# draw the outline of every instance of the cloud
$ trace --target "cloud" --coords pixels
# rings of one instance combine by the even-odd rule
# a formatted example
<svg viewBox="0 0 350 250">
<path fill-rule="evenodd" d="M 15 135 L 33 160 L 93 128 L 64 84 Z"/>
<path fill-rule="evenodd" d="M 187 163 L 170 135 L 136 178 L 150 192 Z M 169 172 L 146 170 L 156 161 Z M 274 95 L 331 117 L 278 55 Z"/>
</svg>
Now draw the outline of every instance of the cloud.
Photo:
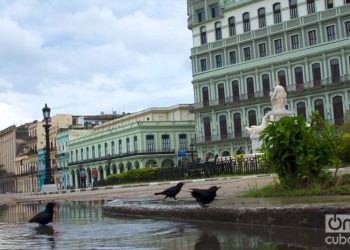
<svg viewBox="0 0 350 250">
<path fill-rule="evenodd" d="M 83 0 L 67 1 L 54 0 L 42 1 L 38 0 L 18 1 L 0 0 L 0 34 L 7 34 L 0 41 L 0 111 L 6 119 L 0 119 L 0 130 L 14 123 L 18 125 L 22 123 L 41 118 L 41 110 L 46 102 L 52 109 L 52 114 L 63 113 L 78 114 L 96 114 L 102 111 L 109 113 L 113 111 L 133 112 L 152 107 L 194 102 L 191 81 L 191 66 L 189 57 L 192 40 L 186 25 L 187 15 L 186 0 L 165 0 L 101 1 L 95 0 L 87 1 Z"/>
</svg>

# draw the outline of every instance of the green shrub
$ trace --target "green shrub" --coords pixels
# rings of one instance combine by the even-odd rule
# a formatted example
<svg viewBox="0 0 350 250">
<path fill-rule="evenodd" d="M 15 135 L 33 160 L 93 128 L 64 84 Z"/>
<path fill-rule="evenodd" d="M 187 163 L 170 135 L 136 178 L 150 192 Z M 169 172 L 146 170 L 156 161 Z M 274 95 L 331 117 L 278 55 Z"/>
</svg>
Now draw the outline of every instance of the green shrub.
<svg viewBox="0 0 350 250">
<path fill-rule="evenodd" d="M 151 181 L 156 180 L 157 176 L 157 172 L 158 173 L 160 168 L 158 167 L 149 167 L 147 168 L 134 169 L 118 174 L 113 174 L 108 176 L 107 179 L 107 183 L 111 185 L 112 184 L 118 184 L 127 183 L 140 182 Z"/>
<path fill-rule="evenodd" d="M 344 134 L 343 133 L 342 140 L 342 148 L 341 157 L 342 161 L 346 163 L 350 163 L 350 134 L 348 133 Z"/>
<path fill-rule="evenodd" d="M 282 117 L 279 121 L 270 123 L 268 127 L 262 132 L 260 139 L 262 142 L 261 150 L 264 154 L 264 163 L 277 174 L 282 185 L 294 187 L 302 183 L 308 183 L 311 181 L 318 181 L 323 175 L 324 166 L 338 165 L 341 148 L 340 137 L 335 131 L 335 127 L 327 124 L 317 113 L 313 113 L 311 119 L 311 124 L 307 124 L 304 118 L 300 117 Z"/>
</svg>

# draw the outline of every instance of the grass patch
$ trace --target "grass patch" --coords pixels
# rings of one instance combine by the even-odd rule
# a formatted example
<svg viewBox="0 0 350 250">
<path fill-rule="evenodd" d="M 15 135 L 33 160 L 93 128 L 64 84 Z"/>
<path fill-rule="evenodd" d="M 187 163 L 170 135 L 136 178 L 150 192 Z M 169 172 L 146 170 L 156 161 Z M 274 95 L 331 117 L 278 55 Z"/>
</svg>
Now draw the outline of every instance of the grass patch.
<svg viewBox="0 0 350 250">
<path fill-rule="evenodd" d="M 274 183 L 266 186 L 262 188 L 253 187 L 247 192 L 240 196 L 244 198 L 251 197 L 274 197 L 305 196 L 330 195 L 350 195 L 350 175 L 340 175 L 342 176 L 337 176 L 326 182 L 322 183 L 312 183 L 305 185 L 293 188 L 289 188 L 278 183 Z"/>
</svg>

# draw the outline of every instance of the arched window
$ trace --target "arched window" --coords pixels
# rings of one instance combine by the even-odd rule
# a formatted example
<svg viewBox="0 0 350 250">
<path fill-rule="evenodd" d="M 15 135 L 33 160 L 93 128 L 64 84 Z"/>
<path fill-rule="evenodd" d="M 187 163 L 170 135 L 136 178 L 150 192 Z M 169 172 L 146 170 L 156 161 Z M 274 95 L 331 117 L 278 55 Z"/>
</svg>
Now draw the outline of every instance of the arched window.
<svg viewBox="0 0 350 250">
<path fill-rule="evenodd" d="M 202 45 L 207 43 L 206 29 L 207 28 L 203 26 L 203 27 L 200 28 L 200 37 L 201 43 Z"/>
<path fill-rule="evenodd" d="M 247 87 L 248 100 L 249 99 L 254 99 L 254 82 L 252 77 L 250 77 L 246 79 Z"/>
<path fill-rule="evenodd" d="M 258 11 L 259 29 L 260 28 L 266 27 L 266 21 L 265 12 L 265 8 L 259 8 Z"/>
<path fill-rule="evenodd" d="M 233 80 L 235 81 L 232 81 L 232 89 L 233 97 L 233 101 L 238 101 L 240 100 L 239 85 L 239 84 L 237 80 Z"/>
<path fill-rule="evenodd" d="M 312 14 L 315 13 L 315 0 L 307 0 L 307 12 L 308 14 Z"/>
<path fill-rule="evenodd" d="M 281 16 L 281 12 L 280 3 L 275 3 L 273 6 L 273 7 L 274 23 L 276 24 L 281 22 L 282 20 Z"/>
<path fill-rule="evenodd" d="M 289 0 L 290 14 L 290 18 L 293 19 L 298 17 L 297 4 L 297 0 Z"/>
<path fill-rule="evenodd" d="M 211 139 L 211 130 L 210 119 L 209 117 L 205 117 L 203 122 L 204 126 L 204 133 L 205 141 L 210 141 Z"/>
<path fill-rule="evenodd" d="M 228 20 L 229 28 L 229 36 L 234 36 L 236 34 L 235 23 L 235 19 L 234 17 L 230 17 Z"/>
<path fill-rule="evenodd" d="M 221 26 L 221 22 L 216 22 L 215 25 L 215 36 L 216 40 L 218 40 L 222 39 L 222 33 Z"/>
<path fill-rule="evenodd" d="M 263 111 L 264 115 L 270 111 L 271 111 L 271 108 L 269 107 L 266 108 L 265 107 Z"/>
<path fill-rule="evenodd" d="M 221 115 L 219 118 L 220 128 L 220 138 L 223 139 L 227 139 L 227 126 L 226 117 L 225 115 Z"/>
<path fill-rule="evenodd" d="M 222 83 L 218 85 L 218 90 L 219 104 L 225 104 L 225 94 L 224 83 L 223 85 Z"/>
<path fill-rule="evenodd" d="M 242 130 L 241 121 L 241 117 L 240 113 L 235 113 L 234 116 L 234 133 L 235 137 L 242 137 Z"/>
<path fill-rule="evenodd" d="M 248 113 L 248 117 L 249 127 L 257 124 L 256 117 L 256 111 L 254 110 L 250 110 Z"/>
<path fill-rule="evenodd" d="M 344 120 L 343 107 L 342 97 L 340 96 L 335 96 L 333 99 L 333 110 L 334 120 L 334 124 L 338 126 L 343 124 Z"/>
<path fill-rule="evenodd" d="M 208 107 L 209 105 L 209 98 L 208 87 L 203 87 L 202 90 L 202 95 L 203 105 L 204 107 Z"/>
<path fill-rule="evenodd" d="M 246 11 L 243 15 L 243 31 L 246 32 L 250 31 L 250 22 L 249 13 L 247 12 Z"/>
<path fill-rule="evenodd" d="M 306 120 L 306 109 L 305 104 L 304 102 L 300 102 L 298 103 L 297 104 L 297 115 L 300 116 L 304 117 Z"/>
<path fill-rule="evenodd" d="M 312 69 L 313 81 L 314 87 L 320 87 L 321 85 L 321 74 L 320 63 L 315 63 L 313 64 L 312 65 Z"/>
<path fill-rule="evenodd" d="M 270 84 L 269 75 L 267 74 L 263 74 L 265 75 L 262 75 L 263 95 L 264 97 L 269 96 L 270 90 Z"/>
<path fill-rule="evenodd" d="M 304 82 L 303 77 L 303 72 L 302 67 L 296 67 L 294 70 L 294 72 L 296 88 L 297 91 L 302 90 L 303 90 L 304 86 L 303 87 Z"/>
<path fill-rule="evenodd" d="M 279 70 L 277 74 L 278 76 L 278 81 L 281 83 L 279 84 L 285 88 L 285 90 L 287 90 L 286 83 L 286 72 L 284 70 L 280 70 L 280 72 Z"/>
<path fill-rule="evenodd" d="M 315 99 L 314 105 L 315 107 L 315 111 L 319 111 L 318 112 L 323 119 L 325 119 L 324 110 L 324 104 L 322 99 L 317 99 L 316 101 Z"/>
<path fill-rule="evenodd" d="M 338 83 L 340 80 L 340 76 L 339 61 L 338 59 L 334 59 L 330 61 L 330 62 L 331 71 L 332 83 Z"/>
</svg>

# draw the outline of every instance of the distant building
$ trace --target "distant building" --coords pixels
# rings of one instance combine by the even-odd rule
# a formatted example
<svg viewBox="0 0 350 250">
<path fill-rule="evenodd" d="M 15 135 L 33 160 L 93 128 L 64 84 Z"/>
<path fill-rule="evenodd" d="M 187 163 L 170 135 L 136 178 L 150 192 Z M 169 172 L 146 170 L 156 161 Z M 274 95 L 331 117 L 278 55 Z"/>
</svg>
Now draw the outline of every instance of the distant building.
<svg viewBox="0 0 350 250">
<path fill-rule="evenodd" d="M 163 108 L 151 108 L 116 119 L 95 127 L 90 134 L 69 141 L 68 147 L 69 151 L 69 163 L 68 163 L 70 174 L 69 178 L 75 187 L 79 187 L 79 172 L 80 168 L 84 168 L 87 173 L 89 183 L 92 183 L 91 176 L 91 171 L 95 166 L 99 172 L 99 180 L 108 178 L 106 177 L 113 173 L 120 173 L 132 169 L 152 166 L 169 167 L 173 167 L 179 164 L 180 159 L 177 155 L 178 150 L 184 151 L 189 150 L 190 142 L 190 138 L 194 136 L 194 127 L 195 129 L 194 116 L 189 111 L 189 105 L 186 104 Z"/>
<path fill-rule="evenodd" d="M 330 123 L 341 125 L 344 120 L 344 113 L 349 110 L 350 97 L 350 5 L 348 0 L 286 0 L 282 1 L 270 0 L 188 0 L 188 28 L 192 31 L 193 43 L 191 54 L 195 102 L 192 108 L 196 121 L 196 136 L 193 141 L 201 158 L 205 159 L 216 156 L 234 155 L 241 146 L 247 153 L 251 152 L 251 143 L 245 127 L 259 124 L 264 114 L 272 109 L 269 95 L 278 80 L 288 93 L 288 109 L 294 113 L 307 119 L 313 111 L 317 111 Z"/>
</svg>

